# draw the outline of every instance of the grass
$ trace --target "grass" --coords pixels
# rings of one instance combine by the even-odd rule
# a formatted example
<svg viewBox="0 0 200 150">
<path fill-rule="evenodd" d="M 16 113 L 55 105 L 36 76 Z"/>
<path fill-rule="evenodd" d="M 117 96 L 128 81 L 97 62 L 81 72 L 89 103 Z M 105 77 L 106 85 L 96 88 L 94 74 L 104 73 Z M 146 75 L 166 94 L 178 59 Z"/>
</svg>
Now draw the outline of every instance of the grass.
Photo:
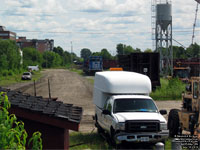
<svg viewBox="0 0 200 150">
<path fill-rule="evenodd" d="M 21 82 L 28 82 L 31 80 L 21 80 L 21 78 L 22 74 L 16 74 L 11 76 L 7 76 L 3 77 L 5 76 L 0 76 L 0 86 L 9 86 L 9 85 Z M 37 81 L 40 77 L 41 79 L 42 74 L 38 71 L 39 72 L 34 72 L 34 74 L 32 76 L 32 82 L 33 80 Z"/>
<path fill-rule="evenodd" d="M 166 79 L 162 78 L 160 79 L 161 85 L 161 87 L 156 87 L 158 88 L 149 95 L 155 100 L 181 100 L 182 92 L 186 91 L 185 90 L 185 84 L 177 78 L 170 79 Z M 84 76 L 84 74 L 82 70 L 81 69 L 73 68 L 69 68 L 70 71 L 78 73 L 80 75 Z M 90 83 L 93 84 L 94 84 L 94 79 L 92 78 L 87 78 Z"/>
<path fill-rule="evenodd" d="M 70 71 L 75 72 L 78 74 L 83 76 L 84 74 L 84 72 L 80 69 L 73 68 L 69 68 Z"/>
<path fill-rule="evenodd" d="M 155 100 L 180 100 L 181 98 L 182 92 L 186 91 L 185 90 L 185 84 L 177 78 L 169 79 L 171 80 L 161 78 L 161 87 L 159 87 L 149 95 Z"/>
<path fill-rule="evenodd" d="M 99 150 L 104 149 L 104 150 L 108 149 L 112 149 L 112 147 L 108 145 L 108 143 L 100 136 L 96 133 L 79 133 L 73 132 L 71 133 L 70 134 L 70 150 L 74 150 L 87 149 L 97 149 Z"/>
<path fill-rule="evenodd" d="M 90 150 L 94 149 L 103 150 L 101 149 L 106 150 L 113 149 L 113 147 L 108 144 L 106 140 L 101 137 L 101 136 L 96 133 L 81 133 L 74 132 L 70 133 L 70 150 L 76 150 L 85 149 Z M 165 149 L 167 150 L 171 150 L 171 139 L 168 139 L 165 144 Z"/>
</svg>

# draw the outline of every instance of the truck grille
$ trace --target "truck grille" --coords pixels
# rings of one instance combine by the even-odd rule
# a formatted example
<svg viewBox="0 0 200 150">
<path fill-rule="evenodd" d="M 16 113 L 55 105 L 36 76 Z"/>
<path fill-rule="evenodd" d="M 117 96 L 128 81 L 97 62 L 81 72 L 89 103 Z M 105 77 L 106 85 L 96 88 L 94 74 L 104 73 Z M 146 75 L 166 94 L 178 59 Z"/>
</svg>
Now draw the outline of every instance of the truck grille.
<svg viewBox="0 0 200 150">
<path fill-rule="evenodd" d="M 144 121 L 138 120 L 136 121 L 126 121 L 125 128 L 126 131 L 129 132 L 158 132 L 160 129 L 160 124 L 158 120 L 146 120 Z"/>
</svg>

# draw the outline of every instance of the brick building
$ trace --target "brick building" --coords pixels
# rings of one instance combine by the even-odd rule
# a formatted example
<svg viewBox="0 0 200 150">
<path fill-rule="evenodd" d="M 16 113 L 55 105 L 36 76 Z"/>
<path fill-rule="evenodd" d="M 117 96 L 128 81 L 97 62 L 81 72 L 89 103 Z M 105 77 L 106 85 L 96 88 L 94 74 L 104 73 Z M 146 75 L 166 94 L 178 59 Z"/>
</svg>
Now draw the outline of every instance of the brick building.
<svg viewBox="0 0 200 150">
<path fill-rule="evenodd" d="M 53 51 L 54 45 L 54 41 L 52 38 L 51 40 L 47 39 L 42 40 L 34 39 L 26 39 L 26 37 L 18 37 L 18 39 L 16 38 L 17 36 L 15 32 L 8 31 L 4 26 L 0 26 L 0 39 L 8 39 L 16 41 L 18 45 L 20 48 L 21 49 L 25 48 L 26 47 L 32 47 L 36 49 L 42 53 L 45 51 Z"/>
<path fill-rule="evenodd" d="M 3 26 L 0 26 L 0 39 L 5 39 L 16 40 L 16 34 L 17 33 L 13 32 L 6 30 L 7 29 Z"/>
<path fill-rule="evenodd" d="M 19 37 L 17 40 L 17 42 L 20 48 L 22 49 L 26 47 L 32 47 L 36 49 L 42 53 L 42 52 L 47 51 L 52 51 L 54 46 L 54 40 L 50 39 L 52 40 L 47 39 L 43 40 L 33 39 L 26 39 L 26 37 Z"/>
</svg>

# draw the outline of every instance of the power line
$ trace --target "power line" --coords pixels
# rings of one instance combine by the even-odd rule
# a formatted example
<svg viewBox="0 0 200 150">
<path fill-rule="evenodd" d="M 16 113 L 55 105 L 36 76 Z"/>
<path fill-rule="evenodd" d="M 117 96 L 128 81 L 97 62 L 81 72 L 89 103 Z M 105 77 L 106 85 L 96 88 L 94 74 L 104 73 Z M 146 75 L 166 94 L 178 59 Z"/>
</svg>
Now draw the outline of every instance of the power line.
<svg viewBox="0 0 200 150">
<path fill-rule="evenodd" d="M 101 32 L 103 31 L 96 32 L 92 32 L 86 31 L 86 32 L 70 31 L 71 32 L 67 31 L 46 31 L 42 30 L 36 31 L 32 30 L 34 31 L 28 30 L 12 30 L 15 32 L 20 32 L 35 33 L 45 33 L 60 34 L 102 34 L 102 35 L 106 34 L 104 35 L 109 34 L 133 34 L 137 33 L 141 34 L 146 33 L 152 33 L 150 32 L 133 32 L 135 31 L 127 32 Z M 179 33 L 191 33 L 192 30 L 181 30 L 183 31 L 179 30 L 175 30 L 172 32 Z M 196 31 L 200 31 L 200 30 L 194 30 Z"/>
</svg>

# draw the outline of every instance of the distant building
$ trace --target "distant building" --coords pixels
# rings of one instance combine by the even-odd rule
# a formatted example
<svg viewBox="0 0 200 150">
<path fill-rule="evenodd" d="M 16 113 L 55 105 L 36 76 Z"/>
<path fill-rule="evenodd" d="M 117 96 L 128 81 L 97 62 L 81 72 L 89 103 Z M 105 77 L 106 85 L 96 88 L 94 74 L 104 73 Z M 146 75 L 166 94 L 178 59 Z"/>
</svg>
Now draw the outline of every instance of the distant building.
<svg viewBox="0 0 200 150">
<path fill-rule="evenodd" d="M 15 42 L 16 38 L 16 34 L 17 33 L 13 32 L 6 30 L 7 29 L 3 26 L 0 26 L 0 39 L 7 39 L 14 40 Z"/>
<path fill-rule="evenodd" d="M 46 40 L 31 39 L 26 39 L 26 37 L 20 37 L 17 39 L 17 43 L 21 49 L 25 48 L 26 47 L 32 47 L 36 49 L 42 53 L 42 52 L 47 51 L 53 51 L 54 45 L 54 40 L 44 39 Z"/>
</svg>

